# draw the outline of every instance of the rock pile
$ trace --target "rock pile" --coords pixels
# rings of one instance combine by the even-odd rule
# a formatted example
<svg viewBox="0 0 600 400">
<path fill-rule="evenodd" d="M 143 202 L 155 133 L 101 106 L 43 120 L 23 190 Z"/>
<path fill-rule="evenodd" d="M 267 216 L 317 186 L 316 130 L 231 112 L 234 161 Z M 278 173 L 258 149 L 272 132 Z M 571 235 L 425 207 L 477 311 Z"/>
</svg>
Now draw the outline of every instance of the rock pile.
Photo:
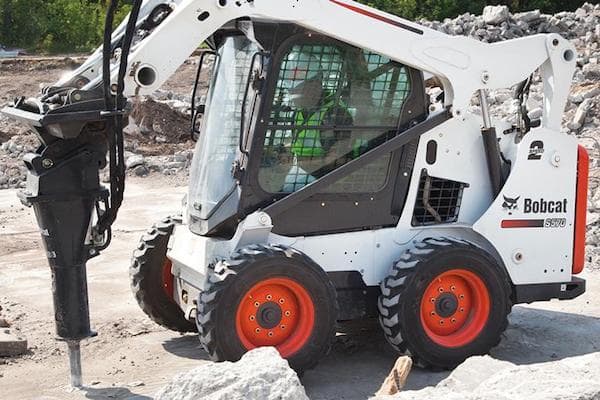
<svg viewBox="0 0 600 400">
<path fill-rule="evenodd" d="M 24 188 L 27 170 L 22 161 L 22 156 L 35 150 L 37 146 L 35 137 L 31 135 L 14 135 L 0 145 L 0 189 L 17 188 Z"/>
<path fill-rule="evenodd" d="M 415 391 L 405 391 L 393 396 L 377 397 L 371 398 L 378 400 L 464 400 L 487 399 L 507 400 L 512 399 L 547 400 L 594 400 L 600 398 L 600 373 L 597 366 L 600 361 L 600 353 L 592 353 L 585 355 L 550 362 L 527 365 L 516 365 L 509 362 L 496 360 L 488 356 L 471 357 L 453 371 L 449 376 L 434 387 L 428 387 Z"/>
<path fill-rule="evenodd" d="M 526 36 L 539 33 L 558 33 L 569 39 L 586 38 L 588 43 L 592 44 L 592 37 L 600 35 L 600 27 L 597 22 L 600 15 L 600 6 L 587 3 L 574 12 L 563 12 L 552 15 L 542 14 L 539 10 L 535 10 L 511 15 L 507 6 L 486 6 L 481 16 L 466 13 L 454 19 L 446 19 L 442 21 L 435 21 L 419 20 L 420 24 L 451 35 L 466 35 L 485 42 L 494 42 Z"/>
<path fill-rule="evenodd" d="M 171 382 L 160 390 L 155 396 L 156 400 L 193 400 L 197 399 L 214 400 L 309 400 L 296 374 L 274 347 L 261 347 L 247 353 L 237 362 L 207 363 L 188 372 L 175 376 Z"/>
</svg>

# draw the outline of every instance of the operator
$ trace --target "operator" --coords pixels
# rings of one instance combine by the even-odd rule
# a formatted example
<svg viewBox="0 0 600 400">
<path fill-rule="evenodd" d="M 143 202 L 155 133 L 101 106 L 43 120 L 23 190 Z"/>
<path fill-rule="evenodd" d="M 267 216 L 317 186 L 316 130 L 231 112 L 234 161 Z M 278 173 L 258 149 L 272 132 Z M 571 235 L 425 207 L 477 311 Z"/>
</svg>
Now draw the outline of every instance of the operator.
<svg viewBox="0 0 600 400">
<path fill-rule="evenodd" d="M 295 66 L 293 70 L 292 86 L 289 90 L 290 102 L 295 112 L 293 118 L 294 126 L 299 127 L 294 133 L 291 145 L 291 152 L 294 157 L 293 164 L 284 181 L 283 192 L 291 192 L 296 191 L 339 166 L 348 161 L 343 158 L 347 154 L 351 136 L 351 131 L 319 129 L 323 126 L 333 126 L 337 125 L 352 126 L 352 118 L 347 108 L 334 92 L 324 89 L 323 72 L 319 61 L 316 57 L 302 53 L 290 54 L 288 64 Z"/>
</svg>

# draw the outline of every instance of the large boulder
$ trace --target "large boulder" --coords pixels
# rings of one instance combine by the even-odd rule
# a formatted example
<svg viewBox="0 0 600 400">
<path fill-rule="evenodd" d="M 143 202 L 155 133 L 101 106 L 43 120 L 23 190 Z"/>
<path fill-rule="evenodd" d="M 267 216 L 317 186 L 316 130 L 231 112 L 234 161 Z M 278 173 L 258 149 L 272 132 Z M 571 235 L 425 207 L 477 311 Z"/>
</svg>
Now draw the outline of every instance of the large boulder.
<svg viewBox="0 0 600 400">
<path fill-rule="evenodd" d="M 156 400 L 194 400 L 198 399 L 211 400 L 309 400 L 297 375 L 289 366 L 287 361 L 281 357 L 276 349 L 272 347 L 262 347 L 248 352 L 237 362 L 207 363 L 188 372 L 175 376 L 171 382 L 156 394 Z"/>
<path fill-rule="evenodd" d="M 509 20 L 509 11 L 508 7 L 503 5 L 495 6 L 490 6 L 485 7 L 483 11 L 483 15 L 482 16 L 485 23 L 493 25 L 498 25 L 505 21 Z"/>
<path fill-rule="evenodd" d="M 469 358 L 436 386 L 414 391 L 401 392 L 393 396 L 377 397 L 373 399 L 384 400 L 477 400 L 483 399 L 506 400 L 513 399 L 544 400 L 600 400 L 600 353 L 592 353 L 586 355 L 567 358 L 556 361 L 526 365 L 516 365 L 509 362 L 496 360 L 488 356 L 478 356 Z"/>
</svg>

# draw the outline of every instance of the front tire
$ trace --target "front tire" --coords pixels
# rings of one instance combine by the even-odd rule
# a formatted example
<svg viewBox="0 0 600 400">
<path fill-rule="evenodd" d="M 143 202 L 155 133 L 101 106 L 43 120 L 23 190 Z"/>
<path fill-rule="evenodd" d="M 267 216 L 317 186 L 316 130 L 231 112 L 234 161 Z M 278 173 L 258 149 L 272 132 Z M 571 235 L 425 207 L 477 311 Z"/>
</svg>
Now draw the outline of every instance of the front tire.
<svg viewBox="0 0 600 400">
<path fill-rule="evenodd" d="M 511 308 L 509 278 L 504 269 L 484 250 L 469 242 L 448 238 L 427 238 L 406 251 L 393 266 L 389 275 L 381 284 L 382 293 L 379 299 L 380 322 L 387 340 L 398 352 L 410 354 L 416 364 L 426 367 L 449 369 L 456 366 L 472 355 L 482 355 L 498 344 L 502 333 L 508 324 L 507 316 Z"/>
<path fill-rule="evenodd" d="M 194 323 L 185 318 L 184 314 L 173 298 L 173 277 L 171 273 L 171 263 L 167 256 L 167 245 L 176 221 L 169 217 L 157 223 L 141 237 L 140 242 L 133 255 L 129 272 L 131 288 L 135 298 L 143 312 L 155 322 L 168 329 L 179 332 L 196 332 L 196 327 Z"/>
<path fill-rule="evenodd" d="M 296 371 L 301 372 L 314 366 L 318 360 L 329 352 L 335 332 L 336 314 L 336 292 L 326 273 L 312 260 L 296 250 L 282 246 L 253 245 L 239 250 L 228 260 L 218 262 L 210 266 L 206 289 L 200 295 L 198 303 L 197 325 L 203 347 L 215 361 L 236 361 L 247 351 L 260 346 L 274 346 Z"/>
</svg>

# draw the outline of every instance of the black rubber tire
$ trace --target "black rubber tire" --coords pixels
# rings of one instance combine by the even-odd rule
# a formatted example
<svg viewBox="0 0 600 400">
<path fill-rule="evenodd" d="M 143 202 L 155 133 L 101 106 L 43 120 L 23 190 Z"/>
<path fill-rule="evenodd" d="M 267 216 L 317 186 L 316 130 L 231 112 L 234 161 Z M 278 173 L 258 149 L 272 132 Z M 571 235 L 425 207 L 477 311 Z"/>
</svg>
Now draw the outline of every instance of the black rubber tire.
<svg viewBox="0 0 600 400">
<path fill-rule="evenodd" d="M 511 289 L 509 277 L 505 271 L 488 252 L 473 244 L 463 240 L 443 237 L 445 238 L 428 238 L 416 243 L 413 248 L 407 250 L 393 266 L 388 276 L 381 284 L 382 293 L 379 298 L 380 323 L 387 340 L 396 351 L 410 355 L 416 365 L 427 368 L 438 369 L 452 369 L 470 356 L 485 354 L 500 342 L 502 332 L 506 329 L 512 304 L 510 299 Z M 481 332 L 470 342 L 460 347 L 444 347 L 431 340 L 423 328 L 420 315 L 421 300 L 428 285 L 437 275 L 454 268 L 466 269 L 476 274 L 484 283 L 488 291 L 491 302 L 489 316 Z"/>
<path fill-rule="evenodd" d="M 311 368 L 330 351 L 335 333 L 337 311 L 336 290 L 328 277 L 321 267 L 301 252 L 284 246 L 253 245 L 238 250 L 228 261 L 220 261 L 210 265 L 206 289 L 199 295 L 198 310 L 196 320 L 201 343 L 214 361 L 237 361 L 247 351 L 237 335 L 235 324 L 236 311 L 244 295 L 257 283 L 268 278 L 281 277 L 292 279 L 301 285 L 308 293 L 313 301 L 315 312 L 314 327 L 306 344 L 288 359 L 289 365 L 299 373 Z"/>
<path fill-rule="evenodd" d="M 157 223 L 141 237 L 138 247 L 133 254 L 132 261 L 129 271 L 130 283 L 134 296 L 140 307 L 154 322 L 168 329 L 179 332 L 196 332 L 196 326 L 194 322 L 186 319 L 183 312 L 172 298 L 167 295 L 162 286 L 163 282 L 162 271 L 166 257 L 168 241 L 176 222 L 174 218 L 168 217 Z"/>
</svg>

